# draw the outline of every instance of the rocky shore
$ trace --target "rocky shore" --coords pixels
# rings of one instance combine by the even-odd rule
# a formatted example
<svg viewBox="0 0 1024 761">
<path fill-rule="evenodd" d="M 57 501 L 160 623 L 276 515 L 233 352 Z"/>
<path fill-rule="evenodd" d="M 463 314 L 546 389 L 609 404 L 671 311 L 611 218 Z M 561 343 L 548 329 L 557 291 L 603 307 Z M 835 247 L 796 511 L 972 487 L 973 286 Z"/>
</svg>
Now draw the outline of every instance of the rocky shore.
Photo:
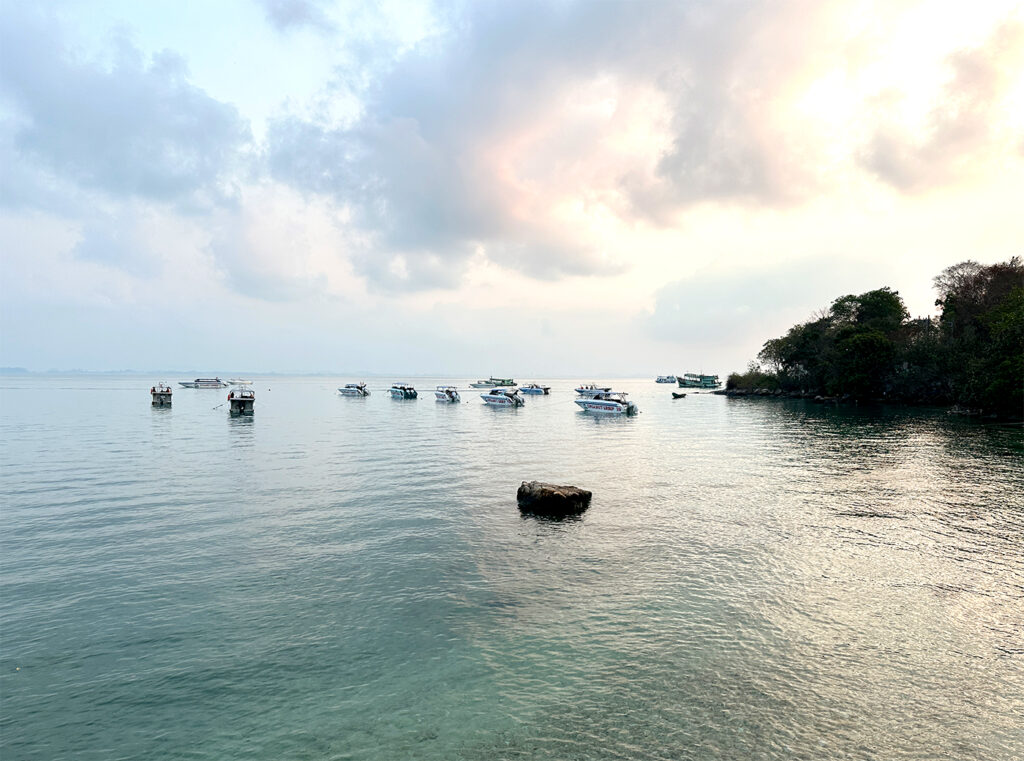
<svg viewBox="0 0 1024 761">
<path fill-rule="evenodd" d="M 827 396 L 812 392 L 798 391 L 784 391 L 780 389 L 756 388 L 752 389 L 721 389 L 713 391 L 712 393 L 729 397 L 747 397 L 806 400 L 821 403 L 851 403 L 856 404 L 862 402 L 872 403 L 903 404 L 913 406 L 945 406 L 949 415 L 972 417 L 982 417 L 995 420 L 1018 421 L 1019 417 L 998 415 L 979 408 L 972 408 L 956 404 L 950 405 L 936 405 L 932 403 L 901 399 L 881 398 L 863 399 L 847 394 L 835 396 Z"/>
</svg>

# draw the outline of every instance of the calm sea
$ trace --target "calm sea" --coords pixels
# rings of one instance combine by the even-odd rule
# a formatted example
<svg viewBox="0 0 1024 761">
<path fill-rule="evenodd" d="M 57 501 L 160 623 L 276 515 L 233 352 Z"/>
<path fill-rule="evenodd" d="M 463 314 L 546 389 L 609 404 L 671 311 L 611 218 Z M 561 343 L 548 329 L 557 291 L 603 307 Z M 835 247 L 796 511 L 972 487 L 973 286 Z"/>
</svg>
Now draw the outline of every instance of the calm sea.
<svg viewBox="0 0 1024 761">
<path fill-rule="evenodd" d="M 146 376 L 0 377 L 0 758 L 93 761 L 121 759 L 947 759 L 1008 761 L 1024 758 L 1024 436 L 1020 428 L 964 422 L 934 411 L 826 406 L 693 393 L 678 402 L 651 379 L 613 382 L 637 400 L 643 414 L 629 419 L 594 418 L 572 404 L 574 379 L 549 381 L 553 391 L 518 410 L 490 410 L 469 390 L 460 405 L 391 400 L 383 393 L 390 380 L 370 380 L 372 397 L 340 398 L 334 388 L 351 378 L 258 378 L 255 417 L 231 419 L 223 405 L 227 391 L 176 389 L 172 409 L 151 409 L 148 388 L 163 378 Z M 514 494 L 524 478 L 572 483 L 594 490 L 593 504 L 580 520 L 555 522 L 520 516 Z M 421 390 L 468 379 L 412 379 Z"/>
</svg>

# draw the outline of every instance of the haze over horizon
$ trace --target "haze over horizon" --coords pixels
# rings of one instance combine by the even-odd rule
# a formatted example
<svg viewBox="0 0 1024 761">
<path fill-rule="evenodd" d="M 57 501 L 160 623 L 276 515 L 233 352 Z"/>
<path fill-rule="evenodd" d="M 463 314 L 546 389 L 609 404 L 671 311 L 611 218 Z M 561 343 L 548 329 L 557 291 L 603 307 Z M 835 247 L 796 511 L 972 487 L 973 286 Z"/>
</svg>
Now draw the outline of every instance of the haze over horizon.
<svg viewBox="0 0 1024 761">
<path fill-rule="evenodd" d="M 285 373 L 346 372 L 569 377 L 640 376 L 699 370 L 721 374 L 744 368 L 764 343 L 844 295 L 887 286 L 899 291 L 913 316 L 935 314 L 932 277 L 966 258 L 993 264 L 1024 251 L 1024 10 L 1016 0 L 970 5 L 952 2 L 545 2 L 354 3 L 311 0 L 230 0 L 221 3 L 54 0 L 42 4 L 0 3 L 0 366 L 94 370 L 209 367 Z"/>
</svg>

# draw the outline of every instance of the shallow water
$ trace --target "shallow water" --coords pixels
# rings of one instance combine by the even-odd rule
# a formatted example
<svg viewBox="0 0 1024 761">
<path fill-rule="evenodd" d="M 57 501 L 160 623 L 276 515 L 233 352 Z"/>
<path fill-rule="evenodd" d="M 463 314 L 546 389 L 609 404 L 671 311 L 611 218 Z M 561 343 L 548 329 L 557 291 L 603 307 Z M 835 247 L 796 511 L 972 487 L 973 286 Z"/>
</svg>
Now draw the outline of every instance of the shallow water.
<svg viewBox="0 0 1024 761">
<path fill-rule="evenodd" d="M 572 405 L 574 380 L 555 380 L 549 397 L 530 397 L 522 410 L 490 410 L 468 389 L 461 405 L 437 404 L 428 391 L 443 379 L 412 379 L 425 394 L 415 401 L 392 401 L 379 379 L 370 398 L 340 398 L 333 390 L 349 378 L 260 378 L 254 418 L 229 418 L 222 391 L 177 389 L 171 410 L 149 407 L 149 376 L 0 377 L 2 539 L 0 545 L 0 759 L 20 759 L 932 759 L 1018 759 L 1024 756 L 1024 441 L 1021 429 L 953 420 L 938 411 L 851 408 L 693 393 L 678 402 L 651 380 L 616 381 L 642 408 L 638 418 L 595 418 Z M 520 516 L 514 500 L 519 481 L 537 478 L 592 488 L 593 506 L 578 520 L 555 522 Z"/>
</svg>

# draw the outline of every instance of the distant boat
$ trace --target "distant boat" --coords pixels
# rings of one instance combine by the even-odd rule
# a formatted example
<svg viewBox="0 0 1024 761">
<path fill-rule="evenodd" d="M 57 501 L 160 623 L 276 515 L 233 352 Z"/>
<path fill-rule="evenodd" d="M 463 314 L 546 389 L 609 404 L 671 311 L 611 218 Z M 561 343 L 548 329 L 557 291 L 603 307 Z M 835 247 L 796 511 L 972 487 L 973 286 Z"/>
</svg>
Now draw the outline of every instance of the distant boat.
<svg viewBox="0 0 1024 761">
<path fill-rule="evenodd" d="M 684 373 L 678 380 L 678 386 L 682 388 L 696 388 L 717 389 L 721 384 L 718 375 L 706 375 L 691 373 Z"/>
<path fill-rule="evenodd" d="M 371 392 L 366 387 L 366 382 L 361 382 L 359 383 L 350 383 L 337 389 L 339 394 L 343 396 L 356 397 L 362 397 L 369 396 Z"/>
<path fill-rule="evenodd" d="M 495 378 L 493 376 L 487 380 L 479 380 L 470 384 L 471 387 L 476 388 L 512 387 L 516 385 L 514 380 L 510 378 Z"/>
<path fill-rule="evenodd" d="M 171 406 L 172 402 L 172 389 L 164 383 L 159 383 L 151 388 L 151 392 L 152 406 Z"/>
<path fill-rule="evenodd" d="M 525 394 L 540 395 L 548 395 L 551 387 L 537 384 L 538 383 L 530 383 L 520 387 L 520 391 Z"/>
<path fill-rule="evenodd" d="M 243 385 L 229 392 L 227 398 L 229 405 L 229 411 L 231 415 L 236 416 L 241 415 L 250 416 L 254 414 L 255 391 L 249 386 Z"/>
<path fill-rule="evenodd" d="M 520 407 L 525 405 L 525 401 L 519 393 L 519 390 L 515 388 L 510 389 L 506 388 L 494 388 L 484 394 L 480 394 L 480 396 L 486 404 L 494 406 L 505 407 Z"/>
<path fill-rule="evenodd" d="M 611 392 L 611 387 L 598 387 L 593 383 L 588 384 L 575 388 L 576 393 L 582 396 L 592 396 Z"/>
<path fill-rule="evenodd" d="M 180 385 L 186 388 L 201 388 L 214 389 L 227 387 L 228 384 L 217 378 L 198 378 L 190 382 L 179 382 Z"/>
<path fill-rule="evenodd" d="M 672 384 L 677 383 L 677 377 L 674 375 L 669 375 L 665 376 L 657 376 L 655 383 L 665 383 Z"/>
<path fill-rule="evenodd" d="M 228 383 L 232 385 L 252 385 L 254 381 L 250 380 L 233 378 L 229 379 Z"/>
<path fill-rule="evenodd" d="M 574 402 L 586 411 L 607 414 L 619 414 L 634 415 L 640 413 L 636 404 L 626 399 L 626 392 L 608 392 L 574 400 Z"/>
<path fill-rule="evenodd" d="M 418 396 L 416 389 L 411 385 L 400 383 L 395 383 L 389 388 L 389 392 L 392 398 L 399 399 L 416 399 Z"/>
<path fill-rule="evenodd" d="M 438 402 L 458 403 L 462 400 L 456 387 L 448 385 L 438 385 L 435 389 L 435 397 Z"/>
</svg>

